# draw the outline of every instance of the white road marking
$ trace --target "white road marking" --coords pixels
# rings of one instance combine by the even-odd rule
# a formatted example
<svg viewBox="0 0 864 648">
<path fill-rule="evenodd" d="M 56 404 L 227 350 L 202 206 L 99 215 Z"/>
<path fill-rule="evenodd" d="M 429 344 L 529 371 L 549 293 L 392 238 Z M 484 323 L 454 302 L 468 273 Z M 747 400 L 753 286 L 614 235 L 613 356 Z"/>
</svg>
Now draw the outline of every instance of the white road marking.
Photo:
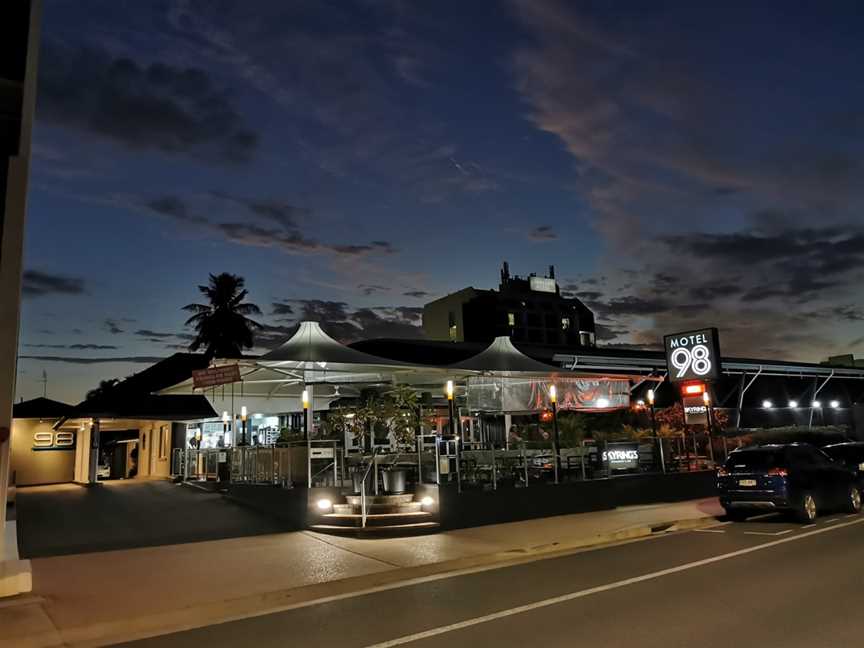
<svg viewBox="0 0 864 648">
<path fill-rule="evenodd" d="M 860 515 L 857 513 L 851 513 L 853 514 L 848 514 L 843 517 L 847 518 L 852 518 L 857 517 Z"/>
<path fill-rule="evenodd" d="M 792 529 L 776 532 L 769 532 L 749 531 L 745 531 L 744 534 L 751 535 L 771 536 L 775 536 L 784 535 L 792 532 Z"/>
<path fill-rule="evenodd" d="M 725 533 L 725 530 L 709 528 L 705 528 L 707 529 L 694 529 L 695 532 L 708 533 Z"/>
<path fill-rule="evenodd" d="M 812 524 L 805 525 L 801 527 L 803 529 L 812 528 L 818 525 L 814 524 L 816 523 L 810 523 Z"/>
<path fill-rule="evenodd" d="M 780 515 L 780 513 L 776 512 L 772 512 L 768 513 L 762 514 L 755 516 L 751 516 L 746 519 L 750 520 L 756 520 L 763 519 L 769 517 Z"/>
<path fill-rule="evenodd" d="M 840 518 L 832 518 L 824 520 L 826 524 L 828 524 L 841 521 L 838 519 Z"/>
<path fill-rule="evenodd" d="M 708 565 L 806 538 L 864 522 L 863 518 L 830 527 L 826 527 L 798 535 L 780 539 L 754 546 L 642 575 L 562 595 L 507 609 L 455 623 L 441 626 L 417 633 L 370 645 L 366 648 L 391 648 L 515 615 L 590 596 L 595 594 L 628 586 Z"/>
</svg>

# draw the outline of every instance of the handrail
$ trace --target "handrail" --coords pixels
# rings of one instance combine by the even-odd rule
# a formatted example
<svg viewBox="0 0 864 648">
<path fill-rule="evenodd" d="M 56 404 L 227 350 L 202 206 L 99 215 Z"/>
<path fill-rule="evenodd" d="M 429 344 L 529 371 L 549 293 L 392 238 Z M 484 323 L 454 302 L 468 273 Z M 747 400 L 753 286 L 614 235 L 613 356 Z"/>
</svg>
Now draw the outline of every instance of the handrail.
<svg viewBox="0 0 864 648">
<path fill-rule="evenodd" d="M 375 447 L 369 460 L 368 464 L 361 480 L 361 524 L 362 528 L 366 527 L 367 516 L 366 493 L 366 481 L 372 468 L 379 450 L 379 447 Z"/>
</svg>

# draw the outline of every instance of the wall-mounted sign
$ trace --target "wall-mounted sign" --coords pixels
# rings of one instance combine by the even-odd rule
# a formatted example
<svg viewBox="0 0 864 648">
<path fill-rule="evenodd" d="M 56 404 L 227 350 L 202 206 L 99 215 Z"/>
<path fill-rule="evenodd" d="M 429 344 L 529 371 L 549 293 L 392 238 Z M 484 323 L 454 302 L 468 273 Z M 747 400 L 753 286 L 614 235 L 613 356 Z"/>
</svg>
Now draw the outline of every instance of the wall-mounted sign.
<svg viewBox="0 0 864 648">
<path fill-rule="evenodd" d="M 699 330 L 664 336 L 664 344 L 666 360 L 670 381 L 674 383 L 689 381 L 710 381 L 718 379 L 721 374 L 721 362 L 719 344 L 719 336 L 717 328 L 708 328 Z"/>
<path fill-rule="evenodd" d="M 241 381 L 239 366 L 235 364 L 229 365 L 192 371 L 193 383 L 193 388 L 207 388 Z"/>
<path fill-rule="evenodd" d="M 533 277 L 529 277 L 529 287 L 531 291 L 550 293 L 555 294 L 557 291 L 557 284 L 555 279 L 543 277 L 531 276 Z"/>
<path fill-rule="evenodd" d="M 707 425 L 709 421 L 708 416 L 708 410 L 705 404 L 702 396 L 683 396 L 682 401 L 685 418 L 685 423 L 692 424 Z"/>
<path fill-rule="evenodd" d="M 638 444 L 632 443 L 630 444 L 610 444 L 601 452 L 601 460 L 608 465 L 611 470 L 630 470 L 637 469 L 639 465 L 639 457 Z"/>
<path fill-rule="evenodd" d="M 74 431 L 68 430 L 44 430 L 33 433 L 33 441 L 32 450 L 37 451 L 69 451 L 75 449 L 76 435 Z"/>
</svg>

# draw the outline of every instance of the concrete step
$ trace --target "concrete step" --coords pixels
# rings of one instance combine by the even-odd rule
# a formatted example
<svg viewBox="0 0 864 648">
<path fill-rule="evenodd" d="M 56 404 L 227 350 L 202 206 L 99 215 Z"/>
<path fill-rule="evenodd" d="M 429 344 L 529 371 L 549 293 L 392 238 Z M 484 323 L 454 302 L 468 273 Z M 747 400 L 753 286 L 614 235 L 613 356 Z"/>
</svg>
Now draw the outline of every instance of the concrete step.
<svg viewBox="0 0 864 648">
<path fill-rule="evenodd" d="M 348 535 L 361 538 L 386 537 L 400 537 L 430 533 L 438 530 L 440 525 L 436 522 L 417 522 L 403 524 L 383 526 L 374 526 L 365 528 L 324 524 L 318 524 L 310 526 L 310 530 L 336 535 Z"/>
<path fill-rule="evenodd" d="M 404 504 L 414 501 L 414 493 L 407 493 L 399 495 L 366 495 L 367 504 Z M 361 495 L 348 495 L 346 498 L 348 504 L 359 506 L 361 503 Z"/>
<path fill-rule="evenodd" d="M 418 512 L 422 510 L 422 504 L 419 502 L 407 502 L 409 503 L 391 504 L 387 504 L 371 503 L 367 504 L 367 513 L 405 513 Z M 359 504 L 355 505 L 349 504 L 335 504 L 332 512 L 342 514 L 361 514 L 361 507 Z"/>
<path fill-rule="evenodd" d="M 396 513 L 379 513 L 367 515 L 366 520 L 367 527 L 396 526 L 432 520 L 432 513 L 421 511 L 416 512 Z M 325 514 L 321 516 L 325 524 L 335 526 L 358 527 L 362 527 L 362 515 L 351 513 L 334 513 Z"/>
</svg>

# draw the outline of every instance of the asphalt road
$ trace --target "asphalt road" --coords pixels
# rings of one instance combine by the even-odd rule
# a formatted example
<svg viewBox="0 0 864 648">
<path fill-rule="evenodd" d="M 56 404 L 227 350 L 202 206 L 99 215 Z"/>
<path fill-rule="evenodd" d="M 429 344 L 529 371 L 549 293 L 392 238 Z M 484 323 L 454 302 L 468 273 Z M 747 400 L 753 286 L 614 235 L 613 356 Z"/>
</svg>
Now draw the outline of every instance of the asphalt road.
<svg viewBox="0 0 864 648">
<path fill-rule="evenodd" d="M 409 646 L 413 648 L 487 646 L 516 646 L 691 647 L 768 646 L 801 647 L 852 646 L 864 643 L 860 612 L 864 598 L 864 516 L 834 515 L 804 527 L 773 516 L 701 530 L 675 533 L 649 539 L 535 562 L 452 577 L 140 641 L 127 645 L 165 648 L 184 646 L 324 647 Z"/>
</svg>

